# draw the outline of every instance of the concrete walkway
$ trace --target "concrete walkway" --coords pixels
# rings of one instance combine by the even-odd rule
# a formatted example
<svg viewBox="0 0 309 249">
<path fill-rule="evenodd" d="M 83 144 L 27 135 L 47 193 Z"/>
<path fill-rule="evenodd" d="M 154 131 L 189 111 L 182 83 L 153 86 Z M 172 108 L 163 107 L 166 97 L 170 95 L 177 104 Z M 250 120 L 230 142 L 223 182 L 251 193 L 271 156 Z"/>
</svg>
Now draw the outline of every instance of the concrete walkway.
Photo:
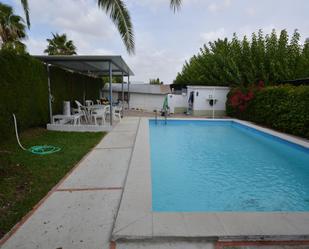
<svg viewBox="0 0 309 249">
<path fill-rule="evenodd" d="M 135 138 L 139 123 L 139 118 L 129 117 L 124 119 L 109 133 L 104 138 L 79 164 L 66 179 L 53 189 L 46 199 L 23 221 L 1 247 L 1 249 L 34 249 L 38 248 L 51 249 L 99 249 L 110 248 L 110 237 L 121 196 Z"/>
</svg>

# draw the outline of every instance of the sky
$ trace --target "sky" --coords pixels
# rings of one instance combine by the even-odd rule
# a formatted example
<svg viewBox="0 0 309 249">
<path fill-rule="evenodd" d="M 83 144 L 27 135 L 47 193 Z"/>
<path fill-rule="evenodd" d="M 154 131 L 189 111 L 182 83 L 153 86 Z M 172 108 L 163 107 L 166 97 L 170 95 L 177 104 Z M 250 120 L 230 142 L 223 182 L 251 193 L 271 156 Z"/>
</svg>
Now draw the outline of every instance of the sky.
<svg viewBox="0 0 309 249">
<path fill-rule="evenodd" d="M 295 28 L 301 32 L 302 41 L 309 37 L 309 20 L 308 16 L 309 6 L 309 0 L 183 0 L 181 11 L 174 13 L 169 7 L 169 0 L 124 0 L 132 17 L 135 37 L 136 53 L 132 56 L 128 54 L 114 25 L 106 14 L 98 8 L 96 0 L 28 0 L 30 5 L 31 27 L 28 31 L 28 37 L 25 42 L 30 53 L 35 55 L 42 54 L 47 45 L 46 39 L 51 37 L 53 33 L 66 33 L 69 39 L 73 39 L 78 54 L 101 55 L 121 55 L 135 74 L 131 81 L 148 83 L 150 78 L 159 78 L 166 84 L 172 83 L 185 61 L 198 52 L 200 47 L 204 44 L 217 39 L 226 37 L 231 38 L 235 31 L 240 38 L 245 35 L 250 36 L 252 32 L 257 32 L 260 28 L 267 34 L 274 28 L 278 31 L 285 28 L 291 35 Z M 0 0 L 14 7 L 16 13 L 23 16 L 20 0 Z"/>
</svg>

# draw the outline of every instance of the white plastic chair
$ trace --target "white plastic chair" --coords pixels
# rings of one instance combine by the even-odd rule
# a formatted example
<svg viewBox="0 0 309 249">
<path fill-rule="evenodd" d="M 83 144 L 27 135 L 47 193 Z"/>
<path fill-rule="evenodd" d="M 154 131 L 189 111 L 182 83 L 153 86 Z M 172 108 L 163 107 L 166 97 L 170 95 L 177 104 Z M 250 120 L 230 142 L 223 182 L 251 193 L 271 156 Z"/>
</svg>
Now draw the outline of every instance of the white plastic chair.
<svg viewBox="0 0 309 249">
<path fill-rule="evenodd" d="M 102 119 L 102 124 L 103 126 L 106 122 L 106 116 L 108 109 L 109 111 L 109 106 L 105 106 L 104 108 L 100 109 L 95 109 L 93 112 L 91 118 L 92 116 L 94 120 L 94 124 L 96 125 L 98 124 L 97 119 Z"/>
<path fill-rule="evenodd" d="M 122 110 L 122 105 L 117 105 L 119 106 L 115 106 L 113 109 L 113 115 L 114 117 L 119 119 L 120 120 L 121 120 Z"/>
<path fill-rule="evenodd" d="M 86 100 L 85 102 L 86 106 L 92 106 L 94 104 L 92 100 Z"/>
<path fill-rule="evenodd" d="M 82 115 L 82 117 L 84 117 L 86 122 L 88 122 L 89 118 L 88 117 L 88 112 L 85 106 L 82 105 L 79 101 L 75 100 L 76 106 L 77 104 L 77 109 L 78 113 Z"/>
<path fill-rule="evenodd" d="M 115 118 L 119 118 L 117 119 L 121 120 L 121 115 L 122 107 L 120 106 L 114 106 L 112 109 L 113 115 L 112 113 L 113 119 Z M 110 106 L 106 106 L 108 107 L 107 114 L 110 114 Z"/>
</svg>

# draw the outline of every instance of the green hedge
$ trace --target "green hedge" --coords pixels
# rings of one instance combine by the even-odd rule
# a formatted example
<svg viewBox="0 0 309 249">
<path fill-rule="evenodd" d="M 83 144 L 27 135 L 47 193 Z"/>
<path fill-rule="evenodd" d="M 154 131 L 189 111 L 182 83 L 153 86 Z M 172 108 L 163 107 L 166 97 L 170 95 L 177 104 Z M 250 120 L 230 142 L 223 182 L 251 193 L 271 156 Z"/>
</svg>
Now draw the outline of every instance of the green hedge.
<svg viewBox="0 0 309 249">
<path fill-rule="evenodd" d="M 48 110 L 48 99 L 47 76 L 46 67 L 39 61 L 29 55 L 17 55 L 14 53 L 6 51 L 0 51 L 0 133 L 0 143 L 6 142 L 5 140 L 14 135 L 12 113 L 16 114 L 20 131 L 32 127 L 45 125 L 48 121 L 49 117 Z M 95 99 L 99 98 L 99 90 L 102 86 L 102 80 L 88 77 L 84 75 L 73 73 L 57 68 L 51 67 L 51 82 L 54 99 L 53 106 L 53 113 L 62 113 L 62 100 L 83 100 L 84 86 L 85 88 L 86 98 Z"/>
<path fill-rule="evenodd" d="M 53 98 L 53 114 L 62 113 L 63 101 L 71 101 L 71 105 L 75 105 L 74 100 L 79 100 L 82 104 L 85 93 L 85 99 L 95 100 L 99 98 L 99 89 L 101 89 L 103 85 L 103 81 L 97 78 L 93 78 L 83 75 L 66 71 L 59 68 L 52 67 L 50 72 L 51 80 L 51 90 Z M 47 84 L 47 82 L 44 83 Z"/>
<path fill-rule="evenodd" d="M 276 86 L 268 87 L 255 91 L 253 99 L 248 102 L 244 111 L 240 111 L 233 107 L 230 100 L 233 94 L 233 89 L 228 97 L 227 106 L 227 115 L 251 121 L 284 132 L 307 138 L 309 138 L 309 86 L 298 86 L 282 85 L 280 86 Z"/>
</svg>

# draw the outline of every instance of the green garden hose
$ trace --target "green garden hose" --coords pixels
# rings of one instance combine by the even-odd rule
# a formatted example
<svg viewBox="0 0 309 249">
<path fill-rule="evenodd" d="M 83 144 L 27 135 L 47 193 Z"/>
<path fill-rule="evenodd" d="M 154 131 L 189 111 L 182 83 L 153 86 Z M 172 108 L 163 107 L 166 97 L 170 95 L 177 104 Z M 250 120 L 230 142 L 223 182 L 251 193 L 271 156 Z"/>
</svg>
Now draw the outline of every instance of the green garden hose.
<svg viewBox="0 0 309 249">
<path fill-rule="evenodd" d="M 33 146 L 28 149 L 28 151 L 29 151 L 34 154 L 41 155 L 45 155 L 54 153 L 59 151 L 62 150 L 58 147 L 53 146 L 49 145 L 36 145 L 38 146 Z"/>
<path fill-rule="evenodd" d="M 17 128 L 17 123 L 16 118 L 14 113 L 11 115 L 13 115 L 15 130 L 16 137 L 18 144 L 22 150 L 28 151 L 34 154 L 39 155 L 46 155 L 51 154 L 57 152 L 61 150 L 61 148 L 55 146 L 49 145 L 39 145 L 33 146 L 28 149 L 24 148 L 20 142 L 18 133 Z"/>
</svg>

